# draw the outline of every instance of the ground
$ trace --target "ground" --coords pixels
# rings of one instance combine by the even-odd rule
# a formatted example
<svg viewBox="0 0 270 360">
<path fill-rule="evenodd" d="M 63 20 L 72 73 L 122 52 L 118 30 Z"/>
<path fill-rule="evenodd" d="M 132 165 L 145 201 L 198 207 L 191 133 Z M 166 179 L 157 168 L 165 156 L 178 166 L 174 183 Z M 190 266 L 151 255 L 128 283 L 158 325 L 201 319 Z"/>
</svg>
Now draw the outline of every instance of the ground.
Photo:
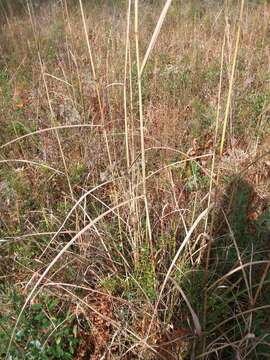
<svg viewBox="0 0 270 360">
<path fill-rule="evenodd" d="M 163 1 L 75 1 L 10 3 L 0 0 L 0 308 L 0 359 L 93 359 L 268 359 L 270 355 L 270 256 L 270 153 L 269 149 L 270 131 L 270 46 L 270 4 L 266 1 Z M 161 14 L 166 2 L 168 12 Z"/>
</svg>

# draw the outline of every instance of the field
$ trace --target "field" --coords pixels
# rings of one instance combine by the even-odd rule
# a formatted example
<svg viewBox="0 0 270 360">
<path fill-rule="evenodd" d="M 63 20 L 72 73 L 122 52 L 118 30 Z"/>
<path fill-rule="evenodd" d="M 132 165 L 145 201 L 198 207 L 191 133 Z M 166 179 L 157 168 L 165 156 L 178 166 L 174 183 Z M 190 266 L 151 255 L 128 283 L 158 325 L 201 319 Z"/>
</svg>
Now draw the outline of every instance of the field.
<svg viewBox="0 0 270 360">
<path fill-rule="evenodd" d="M 71 359 L 75 360 L 234 359 L 270 359 L 270 84 L 270 5 L 268 1 L 160 0 L 108 0 L 12 1 L 0 0 L 0 359 L 17 360 Z"/>
</svg>

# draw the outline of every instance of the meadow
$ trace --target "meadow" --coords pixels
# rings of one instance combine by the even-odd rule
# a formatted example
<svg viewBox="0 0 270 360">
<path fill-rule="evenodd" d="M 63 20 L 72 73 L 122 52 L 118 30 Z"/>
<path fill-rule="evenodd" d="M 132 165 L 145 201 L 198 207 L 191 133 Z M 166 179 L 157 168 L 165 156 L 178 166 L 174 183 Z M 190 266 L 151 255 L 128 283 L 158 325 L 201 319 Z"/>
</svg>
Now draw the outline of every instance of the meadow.
<svg viewBox="0 0 270 360">
<path fill-rule="evenodd" d="M 15 360 L 61 360 L 204 359 L 270 359 L 270 353 L 270 89 L 270 5 L 269 1 L 227 0 L 222 1 L 206 0 L 106 0 L 12 1 L 0 0 L 0 359 Z"/>
</svg>

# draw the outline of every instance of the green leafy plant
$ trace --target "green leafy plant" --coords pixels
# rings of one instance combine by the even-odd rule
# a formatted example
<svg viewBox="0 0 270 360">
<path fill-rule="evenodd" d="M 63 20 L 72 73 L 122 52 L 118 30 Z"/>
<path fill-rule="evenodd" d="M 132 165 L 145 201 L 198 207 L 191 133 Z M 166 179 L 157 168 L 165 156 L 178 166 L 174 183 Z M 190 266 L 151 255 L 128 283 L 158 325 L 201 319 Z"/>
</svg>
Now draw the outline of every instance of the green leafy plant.
<svg viewBox="0 0 270 360">
<path fill-rule="evenodd" d="M 28 306 L 20 321 L 16 330 L 14 342 L 11 347 L 9 355 L 11 359 L 18 360 L 23 357 L 29 359 L 38 360 L 61 359 L 67 360 L 73 358 L 77 347 L 80 341 L 77 335 L 77 326 L 73 316 L 69 311 L 67 305 L 61 304 L 60 300 L 49 296 L 45 296 L 36 303 Z M 10 321 L 10 314 L 5 314 L 1 316 L 0 325 L 0 337 L 1 341 L 0 350 L 0 356 L 5 357 L 5 353 L 12 329 Z M 10 299 L 13 305 L 10 311 L 14 316 L 18 316 L 24 300 L 23 297 L 13 290 L 10 294 Z"/>
</svg>

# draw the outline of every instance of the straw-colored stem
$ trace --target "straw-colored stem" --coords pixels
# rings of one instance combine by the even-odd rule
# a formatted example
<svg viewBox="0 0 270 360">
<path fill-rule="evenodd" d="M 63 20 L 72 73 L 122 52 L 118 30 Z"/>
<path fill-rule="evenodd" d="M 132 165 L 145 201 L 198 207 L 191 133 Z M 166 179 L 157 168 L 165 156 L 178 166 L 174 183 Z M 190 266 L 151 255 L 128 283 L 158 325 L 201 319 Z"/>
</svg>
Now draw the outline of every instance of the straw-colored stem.
<svg viewBox="0 0 270 360">
<path fill-rule="evenodd" d="M 220 109 L 221 95 L 222 85 L 223 71 L 224 57 L 225 39 L 225 35 L 224 35 L 221 53 L 220 75 L 219 82 L 218 101 L 217 105 L 216 122 L 214 138 L 214 151 L 212 159 L 211 168 L 211 172 L 209 189 L 208 202 L 208 208 L 210 205 L 213 201 L 212 196 L 212 192 L 214 183 L 213 178 L 214 180 L 214 173 L 216 157 L 216 149 L 218 132 L 219 124 Z M 208 281 L 209 273 L 209 267 L 210 257 L 212 246 L 212 241 L 211 243 L 212 235 L 212 230 L 213 220 L 210 229 L 210 240 L 207 249 L 206 261 L 204 277 L 205 288 L 204 299 L 203 325 L 203 329 L 205 329 L 207 320 L 207 310 L 208 294 L 206 286 Z M 208 221 L 208 214 L 205 221 L 205 233 L 207 233 Z M 203 339 L 203 352 L 205 352 L 206 340 L 206 336 Z M 214 213 L 212 218 L 214 218 Z"/>
<path fill-rule="evenodd" d="M 225 139 L 228 120 L 230 107 L 231 103 L 232 94 L 234 81 L 237 58 L 239 47 L 241 30 L 243 15 L 244 6 L 245 0 L 242 0 L 241 3 L 240 13 L 239 18 L 239 22 L 237 31 L 235 48 L 234 53 L 232 66 L 229 84 L 229 88 L 228 93 L 226 107 L 224 119 L 223 128 L 220 147 L 220 155 L 222 155 L 224 146 Z"/>
<path fill-rule="evenodd" d="M 139 113 L 140 127 L 140 131 L 141 159 L 142 180 L 143 186 L 143 194 L 146 195 L 146 182 L 145 180 L 146 176 L 145 155 L 144 134 L 144 125 L 143 112 L 142 91 L 141 77 L 140 68 L 139 45 L 138 23 L 138 0 L 135 0 L 135 36 L 136 50 L 137 72 L 138 95 L 139 97 Z"/>
<path fill-rule="evenodd" d="M 95 85 L 96 92 L 98 101 L 102 125 L 105 126 L 104 110 L 102 104 L 99 86 L 99 84 L 97 80 L 95 67 L 93 58 L 92 51 L 90 44 L 89 39 L 84 12 L 82 1 L 83 0 L 79 0 L 81 14 L 85 36 L 88 52 L 89 57 L 91 66 L 92 74 Z M 109 146 L 107 134 L 105 127 L 104 127 L 103 131 L 109 161 L 111 172 L 112 170 L 112 161 Z"/>
<path fill-rule="evenodd" d="M 124 80 L 124 104 L 125 124 L 125 138 L 126 154 L 126 158 L 127 168 L 128 170 L 130 166 L 129 145 L 129 131 L 128 120 L 127 99 L 127 77 L 128 69 L 129 51 L 130 43 L 129 39 L 130 29 L 130 22 L 131 4 L 131 0 L 129 0 L 127 14 L 126 36 L 125 59 Z"/>
<path fill-rule="evenodd" d="M 142 81 L 140 69 L 139 45 L 138 12 L 138 0 L 135 0 L 135 35 L 136 53 L 138 84 L 139 106 L 140 133 L 141 157 L 142 182 L 143 192 L 145 202 L 146 222 L 151 252 L 152 254 L 152 243 L 151 245 L 152 239 L 151 232 L 150 219 L 147 199 L 146 188 L 146 170 L 145 155 L 144 132 L 143 104 L 142 97 Z"/>
</svg>

